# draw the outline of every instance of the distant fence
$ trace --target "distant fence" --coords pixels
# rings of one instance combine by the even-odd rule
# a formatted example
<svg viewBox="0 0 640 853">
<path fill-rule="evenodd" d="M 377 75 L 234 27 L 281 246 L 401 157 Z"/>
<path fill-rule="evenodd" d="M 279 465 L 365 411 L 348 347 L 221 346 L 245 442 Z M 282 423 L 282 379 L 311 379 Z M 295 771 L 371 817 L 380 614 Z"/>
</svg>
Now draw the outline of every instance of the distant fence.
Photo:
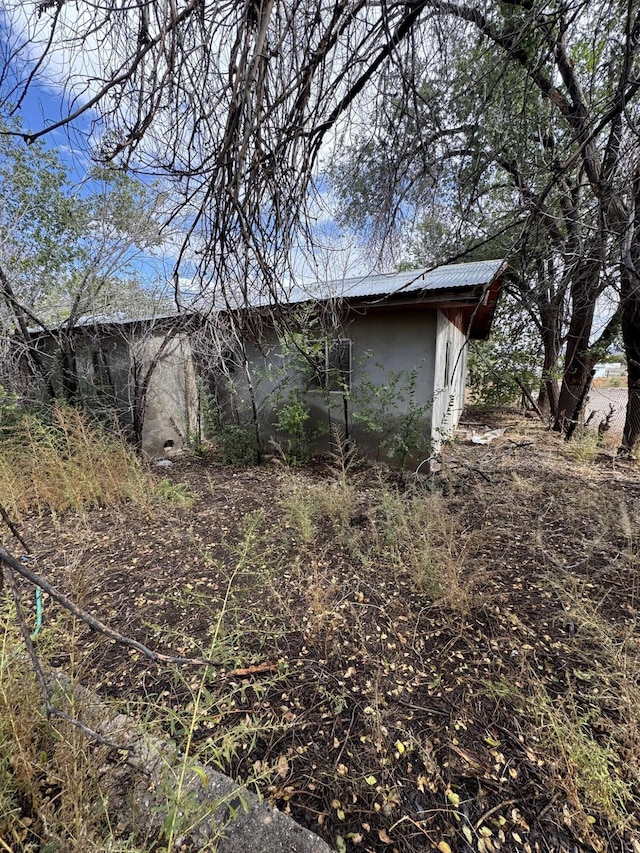
<svg viewBox="0 0 640 853">
<path fill-rule="evenodd" d="M 613 413 L 609 422 L 610 426 L 609 435 L 618 437 L 622 435 L 625 420 L 628 394 L 625 381 L 620 387 L 607 386 L 603 387 L 593 386 L 590 390 L 585 408 L 585 419 L 589 418 L 590 414 L 593 413 L 589 425 L 596 429 L 600 423 L 609 413 L 613 408 Z"/>
</svg>

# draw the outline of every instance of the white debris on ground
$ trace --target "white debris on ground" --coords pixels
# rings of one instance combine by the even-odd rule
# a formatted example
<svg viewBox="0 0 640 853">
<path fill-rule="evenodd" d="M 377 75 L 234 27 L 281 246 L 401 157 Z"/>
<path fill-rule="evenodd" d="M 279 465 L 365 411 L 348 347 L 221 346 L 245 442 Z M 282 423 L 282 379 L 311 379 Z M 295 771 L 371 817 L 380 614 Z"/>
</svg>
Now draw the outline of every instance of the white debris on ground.
<svg viewBox="0 0 640 853">
<path fill-rule="evenodd" d="M 160 459 L 156 461 L 155 460 L 154 464 L 156 467 L 163 468 L 169 468 L 173 466 L 173 462 L 172 462 L 168 459 Z"/>
<path fill-rule="evenodd" d="M 506 432 L 506 428 L 499 428 L 501 429 L 496 429 L 480 434 L 473 430 L 471 437 L 471 442 L 475 444 L 489 444 L 496 439 L 502 436 Z"/>
</svg>

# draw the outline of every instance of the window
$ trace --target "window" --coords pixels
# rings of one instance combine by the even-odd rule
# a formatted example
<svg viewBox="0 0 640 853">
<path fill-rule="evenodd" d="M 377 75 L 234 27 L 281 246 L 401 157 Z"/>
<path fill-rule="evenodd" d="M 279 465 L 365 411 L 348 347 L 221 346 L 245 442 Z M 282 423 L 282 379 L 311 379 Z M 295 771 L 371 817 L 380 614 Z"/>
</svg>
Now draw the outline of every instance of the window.
<svg viewBox="0 0 640 853">
<path fill-rule="evenodd" d="M 220 366 L 221 372 L 227 375 L 235 374 L 240 364 L 240 356 L 231 347 L 224 347 L 221 352 L 220 359 Z"/>
<path fill-rule="evenodd" d="M 351 352 L 352 342 L 347 339 L 335 339 L 320 342 L 320 350 L 314 359 L 315 365 L 309 383 L 309 389 L 319 391 L 334 393 L 343 393 L 351 387 Z"/>
<path fill-rule="evenodd" d="M 324 389 L 330 392 L 343 392 L 350 389 L 351 381 L 351 355 L 352 341 L 347 339 L 338 339 L 325 342 L 325 373 L 323 385 Z"/>
<path fill-rule="evenodd" d="M 111 376 L 108 353 L 102 347 L 92 349 L 91 353 L 93 372 L 93 379 L 96 386 L 106 386 L 110 387 L 113 385 Z"/>
<path fill-rule="evenodd" d="M 447 340 L 446 344 L 445 357 L 444 376 L 444 380 L 445 388 L 449 386 L 451 382 L 451 342 Z"/>
</svg>

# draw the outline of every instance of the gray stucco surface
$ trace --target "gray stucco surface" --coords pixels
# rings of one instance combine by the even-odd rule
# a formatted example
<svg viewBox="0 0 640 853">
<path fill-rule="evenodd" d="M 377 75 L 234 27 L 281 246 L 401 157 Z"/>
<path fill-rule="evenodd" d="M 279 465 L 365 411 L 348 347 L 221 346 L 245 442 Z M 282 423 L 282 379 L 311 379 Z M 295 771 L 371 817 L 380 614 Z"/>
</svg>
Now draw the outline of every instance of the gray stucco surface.
<svg viewBox="0 0 640 853">
<path fill-rule="evenodd" d="M 305 388 L 305 378 L 286 369 L 275 332 L 271 333 L 261 351 L 249 348 L 247 353 L 259 412 L 264 431 L 278 443 L 283 437 L 276 430 L 277 410 L 293 386 L 303 390 L 302 398 L 311 413 L 308 428 L 317 449 L 325 450 L 329 447 L 332 427 L 336 426 L 345 435 L 345 413 L 347 418 L 349 435 L 357 441 L 362 450 L 376 457 L 385 458 L 380 447 L 380 436 L 367 427 L 366 420 L 377 418 L 384 422 L 384 430 L 389 433 L 406 418 L 409 410 L 420 412 L 420 429 L 427 443 L 431 436 L 431 410 L 434 400 L 434 378 L 436 363 L 437 311 L 432 308 L 415 305 L 399 307 L 370 307 L 350 312 L 346 320 L 331 333 L 335 337 L 352 341 L 351 360 L 352 365 L 351 384 L 346 407 L 343 395 Z M 233 376 L 236 387 L 235 405 L 248 421 L 250 416 L 248 387 L 241 374 Z"/>
<path fill-rule="evenodd" d="M 186 335 L 179 335 L 165 348 L 151 377 L 143 433 L 142 449 L 148 458 L 158 458 L 184 448 L 194 431 L 197 414 L 197 391 L 195 370 L 190 343 Z M 148 364 L 163 342 L 163 338 L 160 334 L 147 342 L 141 359 Z"/>
</svg>

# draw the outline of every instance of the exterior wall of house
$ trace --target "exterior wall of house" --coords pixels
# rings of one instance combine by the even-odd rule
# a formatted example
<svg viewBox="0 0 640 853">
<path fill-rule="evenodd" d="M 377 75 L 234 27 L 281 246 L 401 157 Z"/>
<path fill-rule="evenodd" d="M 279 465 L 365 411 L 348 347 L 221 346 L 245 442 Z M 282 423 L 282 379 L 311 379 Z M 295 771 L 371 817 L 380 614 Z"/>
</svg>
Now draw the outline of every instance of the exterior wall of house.
<svg viewBox="0 0 640 853">
<path fill-rule="evenodd" d="M 75 354 L 78 398 L 92 411 L 116 414 L 123 425 L 127 426 L 131 420 L 131 412 L 128 393 L 130 377 L 129 343 L 124 336 L 106 331 L 100 332 L 93 329 L 88 329 L 81 334 L 76 334 L 73 341 Z M 59 347 L 55 340 L 49 339 L 45 343 L 45 350 L 49 363 L 49 378 L 58 396 L 63 397 L 60 355 Z"/>
<path fill-rule="evenodd" d="M 414 304 L 409 307 L 364 308 L 361 313 L 351 312 L 349 319 L 334 334 L 335 339 L 351 341 L 351 364 L 350 391 L 346 404 L 343 393 L 315 389 L 303 357 L 285 360 L 275 332 L 268 333 L 260 351 L 252 347 L 247 347 L 247 355 L 262 434 L 268 447 L 287 449 L 289 436 L 277 428 L 278 412 L 288 399 L 292 389 L 297 389 L 311 416 L 304 426 L 316 450 L 330 449 L 332 431 L 335 426 L 343 436 L 348 433 L 364 451 L 377 458 L 407 465 L 419 462 L 427 455 L 431 434 L 431 410 L 434 397 L 434 376 L 436 353 L 436 312 L 432 309 L 422 309 Z M 235 389 L 232 405 L 239 420 L 248 424 L 251 414 L 249 386 L 241 368 L 237 368 L 232 376 Z"/>
<path fill-rule="evenodd" d="M 414 305 L 408 308 L 369 309 L 368 314 L 354 318 L 349 330 L 354 342 L 351 419 L 353 436 L 364 450 L 374 456 L 399 465 L 414 466 L 428 455 L 434 393 L 434 373 L 436 349 L 436 317 L 434 311 Z M 372 409 L 372 421 L 383 428 L 379 432 L 369 429 L 367 423 Z M 370 392 L 376 388 L 379 395 L 372 402 Z"/>
<path fill-rule="evenodd" d="M 78 384 L 78 396 L 89 409 L 107 415 L 116 415 L 125 430 L 131 427 L 133 422 L 133 405 L 135 392 L 133 370 L 134 361 L 142 366 L 142 371 L 152 362 L 164 340 L 166 332 L 140 332 L 134 328 L 119 330 L 89 328 L 76 336 L 74 341 Z M 197 389 L 195 371 L 189 339 L 184 333 L 171 340 L 161 355 L 150 380 L 142 438 L 142 452 L 150 458 L 160 457 L 182 449 L 195 430 L 197 414 Z M 57 391 L 61 391 L 59 360 L 54 342 L 48 342 L 47 349 L 51 363 L 51 380 Z"/>
<path fill-rule="evenodd" d="M 162 353 L 152 375 L 147 396 L 147 403 L 142 438 L 142 452 L 151 458 L 156 458 L 176 452 L 186 446 L 191 436 L 195 435 L 198 404 L 198 396 L 195 370 L 190 343 L 186 335 L 176 335 Z M 143 363 L 151 363 L 164 339 L 164 334 L 156 334 L 143 344 L 144 350 L 141 356 Z"/>
<path fill-rule="evenodd" d="M 442 312 L 437 311 L 436 346 L 434 380 L 434 402 L 431 427 L 434 448 L 438 448 L 444 438 L 449 436 L 457 425 L 464 407 L 467 359 L 466 337 L 460 326 Z"/>
<path fill-rule="evenodd" d="M 129 341 L 121 335 L 92 333 L 84 336 L 78 336 L 76 340 L 76 356 L 80 398 L 96 410 L 106 409 L 115 411 L 123 425 L 129 425 L 131 421 L 131 410 L 129 397 L 130 375 Z"/>
</svg>

